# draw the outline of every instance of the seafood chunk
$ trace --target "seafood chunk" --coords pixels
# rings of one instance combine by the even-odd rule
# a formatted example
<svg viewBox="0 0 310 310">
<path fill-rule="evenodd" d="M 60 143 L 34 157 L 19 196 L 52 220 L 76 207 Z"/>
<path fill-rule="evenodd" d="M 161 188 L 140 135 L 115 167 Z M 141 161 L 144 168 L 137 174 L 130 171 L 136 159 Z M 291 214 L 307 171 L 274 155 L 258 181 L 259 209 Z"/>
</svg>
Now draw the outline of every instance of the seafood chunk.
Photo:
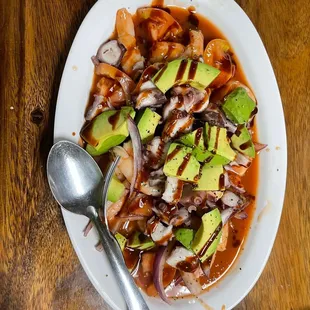
<svg viewBox="0 0 310 310">
<path fill-rule="evenodd" d="M 148 39 L 152 41 L 156 41 L 163 40 L 172 39 L 181 33 L 182 33 L 182 29 L 178 22 L 168 13 L 166 11 L 156 8 L 141 8 L 137 10 L 137 15 L 145 29 L 145 33 L 148 35 Z"/>
<path fill-rule="evenodd" d="M 219 39 L 215 39 L 210 41 L 207 45 L 205 50 L 203 56 L 205 63 L 206 63 L 222 71 L 221 72 L 220 75 L 211 83 L 210 88 L 218 88 L 222 86 L 230 80 L 234 76 L 235 70 L 235 65 L 233 64 L 230 52 L 231 49 L 229 43 L 225 40 Z"/>
<path fill-rule="evenodd" d="M 164 165 L 165 159 L 167 155 L 169 147 L 169 144 L 164 142 L 159 136 L 155 136 L 147 145 L 146 148 L 145 159 L 146 165 L 152 169 L 158 169 Z"/>
<path fill-rule="evenodd" d="M 237 126 L 227 119 L 225 115 L 216 104 L 212 103 L 210 103 L 206 110 L 202 113 L 201 118 L 202 120 L 206 121 L 212 126 L 222 127 L 227 129 L 229 132 L 233 133 L 237 130 Z"/>
<path fill-rule="evenodd" d="M 126 51 L 121 61 L 121 67 L 127 74 L 131 76 L 135 75 L 135 73 L 144 68 L 144 58 L 141 54 L 139 49 L 137 46 L 136 42 L 134 25 L 132 15 L 124 8 L 117 11 L 116 19 L 116 23 L 117 39 L 126 49 Z"/>
<path fill-rule="evenodd" d="M 194 272 L 199 266 L 199 261 L 197 256 L 192 252 L 181 246 L 177 246 L 172 252 L 168 258 L 166 263 L 175 268 L 176 268 L 185 272 Z"/>
<path fill-rule="evenodd" d="M 125 177 L 129 183 L 131 183 L 133 176 L 134 164 L 134 160 L 132 155 L 127 154 L 127 155 L 121 157 L 117 165 L 119 173 L 120 173 L 125 176 Z M 161 186 L 159 185 L 155 185 L 151 186 L 148 180 L 143 180 L 143 182 L 141 182 L 139 190 L 144 194 L 157 197 L 162 195 L 163 190 Z M 117 154 L 120 155 L 122 154 Z"/>
<path fill-rule="evenodd" d="M 203 55 L 204 51 L 204 37 L 201 31 L 199 30 L 190 30 L 189 32 L 190 42 L 188 46 L 186 48 L 184 55 L 190 58 L 195 60 L 199 60 Z"/>
<path fill-rule="evenodd" d="M 178 226 L 185 224 L 188 224 L 190 220 L 190 216 L 189 211 L 185 208 L 180 208 L 172 218 L 169 224 L 170 224 L 177 227 Z"/>
<path fill-rule="evenodd" d="M 207 109 L 211 92 L 211 89 L 208 88 L 204 91 L 200 91 L 192 87 L 186 86 L 180 86 L 173 88 L 172 93 L 174 96 L 170 99 L 169 103 L 164 106 L 163 115 L 164 119 L 168 118 L 173 110 L 176 109 L 181 111 L 185 111 L 189 113 L 200 113 Z"/>
<path fill-rule="evenodd" d="M 170 42 L 155 42 L 152 47 L 150 53 L 150 62 L 152 63 L 163 62 L 167 61 L 168 62 L 181 57 L 184 54 L 185 48 L 182 44 L 178 43 Z"/>
<path fill-rule="evenodd" d="M 150 234 L 152 239 L 156 244 L 161 245 L 165 245 L 170 241 L 173 236 L 173 231 L 172 233 L 173 226 L 171 225 L 166 226 L 162 224 L 159 220 L 159 219 L 152 218 L 148 223 L 148 230 Z"/>
<path fill-rule="evenodd" d="M 166 181 L 165 188 L 165 190 L 163 194 L 162 199 L 166 201 L 167 203 L 171 204 L 175 204 L 179 201 L 182 196 L 184 182 L 178 179 L 179 178 L 172 177 L 168 177 Z"/>
<path fill-rule="evenodd" d="M 162 139 L 166 142 L 170 141 L 169 140 L 178 136 L 181 134 L 187 133 L 191 131 L 194 119 L 191 115 L 184 111 L 173 110 L 170 116 L 167 120 L 164 127 L 162 135 Z"/>
<path fill-rule="evenodd" d="M 147 89 L 141 92 L 138 96 L 136 100 L 136 109 L 140 109 L 148 107 L 159 107 L 163 105 L 167 100 L 164 94 L 159 90 L 155 88 L 156 89 L 152 88 L 151 89 Z"/>
</svg>

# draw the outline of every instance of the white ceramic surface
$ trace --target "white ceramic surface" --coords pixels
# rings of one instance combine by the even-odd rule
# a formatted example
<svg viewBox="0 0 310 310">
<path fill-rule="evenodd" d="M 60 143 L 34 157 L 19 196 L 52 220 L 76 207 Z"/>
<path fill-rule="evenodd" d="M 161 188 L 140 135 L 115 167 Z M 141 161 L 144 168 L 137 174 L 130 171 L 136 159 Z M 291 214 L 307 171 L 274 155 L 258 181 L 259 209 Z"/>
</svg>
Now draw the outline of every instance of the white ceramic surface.
<svg viewBox="0 0 310 310">
<path fill-rule="evenodd" d="M 275 77 L 267 54 L 259 36 L 248 17 L 233 0 L 169 0 L 165 3 L 187 7 L 193 4 L 199 13 L 204 15 L 217 25 L 229 40 L 241 63 L 251 86 L 255 93 L 259 104 L 258 127 L 260 141 L 268 144 L 269 151 L 263 151 L 260 156 L 260 179 L 257 198 L 257 207 L 250 232 L 245 245 L 245 249 L 230 271 L 218 285 L 200 297 L 205 303 L 214 309 L 221 309 L 224 304 L 228 310 L 240 302 L 251 289 L 259 277 L 266 263 L 273 245 L 281 215 L 285 189 L 287 156 L 285 125 L 281 101 Z M 126 7 L 133 13 L 137 7 L 149 4 L 147 0 L 100 0 L 93 7 L 82 24 L 77 34 L 69 54 L 59 90 L 55 123 L 55 142 L 61 139 L 65 139 L 77 142 L 79 131 L 83 122 L 83 115 L 92 82 L 93 66 L 90 58 L 94 54 L 101 43 L 108 38 L 114 27 L 116 9 Z M 115 309 L 125 309 L 125 305 L 110 267 L 104 253 L 97 252 L 94 247 L 97 241 L 97 237 L 94 229 L 87 238 L 83 237 L 82 231 L 87 222 L 86 218 L 63 211 L 65 222 L 72 242 L 76 252 L 90 280 L 105 300 Z M 175 301 L 172 306 L 168 306 L 159 299 L 146 297 L 150 308 L 154 310 L 175 309 L 182 310 L 189 309 L 194 310 L 203 309 L 200 301 L 194 298 Z M 77 132 L 76 136 L 72 137 L 72 132 Z"/>
</svg>

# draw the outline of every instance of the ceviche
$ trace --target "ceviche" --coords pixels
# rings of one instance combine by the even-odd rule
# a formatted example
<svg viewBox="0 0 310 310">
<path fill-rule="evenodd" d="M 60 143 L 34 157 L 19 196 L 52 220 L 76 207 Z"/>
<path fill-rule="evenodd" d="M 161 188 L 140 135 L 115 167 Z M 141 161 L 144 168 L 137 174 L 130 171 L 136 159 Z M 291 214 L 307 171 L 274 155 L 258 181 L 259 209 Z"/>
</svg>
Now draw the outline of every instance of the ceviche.
<svg viewBox="0 0 310 310">
<path fill-rule="evenodd" d="M 159 296 L 169 304 L 169 297 L 179 298 L 188 295 L 197 295 L 220 279 L 231 266 L 241 249 L 249 227 L 254 205 L 257 180 L 257 155 L 266 145 L 257 142 L 254 119 L 258 111 L 256 98 L 247 84 L 238 61 L 229 43 L 215 27 L 192 8 L 154 6 L 138 8 L 134 15 L 124 8 L 117 10 L 115 29 L 109 40 L 102 43 L 92 60 L 94 64 L 94 79 L 89 102 L 85 112 L 85 123 L 80 131 L 81 143 L 96 160 L 104 173 L 111 160 L 118 155 L 120 159 L 108 190 L 107 222 L 121 248 L 126 264 L 137 284 L 150 296 Z M 91 228 L 90 223 L 86 228 L 85 236 Z M 104 250 L 99 243 L 98 250 Z"/>
</svg>

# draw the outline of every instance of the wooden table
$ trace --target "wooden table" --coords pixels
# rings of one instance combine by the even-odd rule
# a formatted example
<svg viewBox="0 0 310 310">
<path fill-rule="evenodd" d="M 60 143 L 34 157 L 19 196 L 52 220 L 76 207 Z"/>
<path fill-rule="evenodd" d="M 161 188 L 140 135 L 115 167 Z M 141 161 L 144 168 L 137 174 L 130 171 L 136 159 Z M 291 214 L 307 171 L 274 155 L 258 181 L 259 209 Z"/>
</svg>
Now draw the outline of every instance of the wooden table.
<svg viewBox="0 0 310 310">
<path fill-rule="evenodd" d="M 81 22 L 96 0 L 1 0 L 0 5 L 0 154 L 0 309 L 14 310 L 29 309 L 106 309 L 105 304 L 93 287 L 82 269 L 69 240 L 60 212 L 51 196 L 46 179 L 46 157 L 52 144 L 54 115 L 59 84 L 65 61 L 73 39 Z M 274 68 L 282 95 L 287 127 L 289 164 L 286 199 L 280 229 L 269 262 L 255 287 L 236 309 L 286 309 L 303 310 L 310 309 L 310 288 L 309 284 L 310 256 L 310 192 L 309 188 L 310 152 L 309 126 L 310 108 L 310 27 L 310 0 L 238 0 L 240 4 L 253 21 L 265 44 Z"/>
</svg>

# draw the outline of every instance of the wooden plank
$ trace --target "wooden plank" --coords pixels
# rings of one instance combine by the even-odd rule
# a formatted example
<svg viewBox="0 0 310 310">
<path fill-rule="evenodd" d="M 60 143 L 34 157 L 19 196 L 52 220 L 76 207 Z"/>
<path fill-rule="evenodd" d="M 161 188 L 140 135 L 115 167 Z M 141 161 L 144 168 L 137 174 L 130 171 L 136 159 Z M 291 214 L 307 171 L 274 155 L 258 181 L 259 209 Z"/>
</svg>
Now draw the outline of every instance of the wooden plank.
<svg viewBox="0 0 310 310">
<path fill-rule="evenodd" d="M 69 239 L 59 210 L 51 196 L 46 179 L 45 164 L 47 155 L 52 142 L 55 106 L 60 79 L 68 52 L 78 27 L 95 0 L 60 0 L 46 1 L 24 0 L 0 1 L 0 181 L 0 309 L 106 309 L 105 303 L 90 283 L 80 265 Z M 286 200 L 279 233 L 270 259 L 260 279 L 249 295 L 235 309 L 310 309 L 310 289 L 308 277 L 310 266 L 310 214 L 309 209 L 310 193 L 309 189 L 310 147 L 308 133 L 310 129 L 308 119 L 310 115 L 309 71 L 310 33 L 308 24 L 310 19 L 310 2 L 302 0 L 276 0 L 272 1 L 264 0 L 251 1 L 239 0 L 238 2 L 252 20 L 264 42 L 272 62 L 280 87 L 286 119 L 289 150 L 289 162 Z"/>
</svg>

